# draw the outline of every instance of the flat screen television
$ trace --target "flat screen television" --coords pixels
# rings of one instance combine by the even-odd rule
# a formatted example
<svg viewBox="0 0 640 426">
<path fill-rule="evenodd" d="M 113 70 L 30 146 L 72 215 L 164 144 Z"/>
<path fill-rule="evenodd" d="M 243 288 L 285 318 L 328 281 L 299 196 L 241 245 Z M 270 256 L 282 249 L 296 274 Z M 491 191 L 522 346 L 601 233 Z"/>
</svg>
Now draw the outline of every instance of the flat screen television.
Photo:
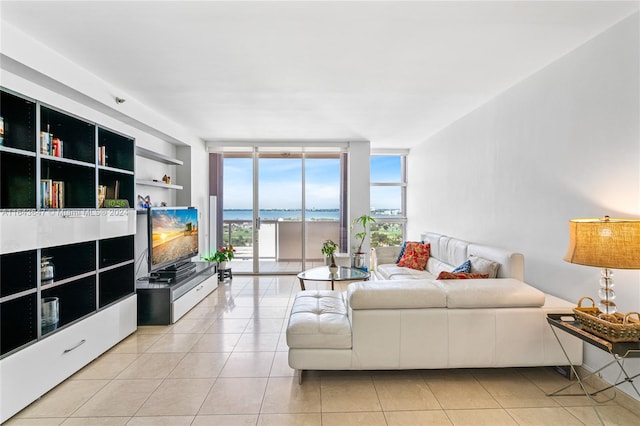
<svg viewBox="0 0 640 426">
<path fill-rule="evenodd" d="M 149 247 L 148 265 L 149 273 L 165 270 L 177 269 L 190 262 L 191 258 L 198 255 L 198 210 L 193 207 L 153 207 L 148 210 L 148 225 Z"/>
</svg>

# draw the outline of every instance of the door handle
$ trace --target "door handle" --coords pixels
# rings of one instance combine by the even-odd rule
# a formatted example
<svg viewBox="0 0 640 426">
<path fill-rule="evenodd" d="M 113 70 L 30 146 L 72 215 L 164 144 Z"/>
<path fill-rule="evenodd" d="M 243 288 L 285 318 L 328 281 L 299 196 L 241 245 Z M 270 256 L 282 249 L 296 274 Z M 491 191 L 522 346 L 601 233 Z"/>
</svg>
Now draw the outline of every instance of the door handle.
<svg viewBox="0 0 640 426">
<path fill-rule="evenodd" d="M 258 231 L 259 230 L 261 225 L 261 221 L 260 217 L 257 217 L 255 221 L 255 227 Z"/>
</svg>

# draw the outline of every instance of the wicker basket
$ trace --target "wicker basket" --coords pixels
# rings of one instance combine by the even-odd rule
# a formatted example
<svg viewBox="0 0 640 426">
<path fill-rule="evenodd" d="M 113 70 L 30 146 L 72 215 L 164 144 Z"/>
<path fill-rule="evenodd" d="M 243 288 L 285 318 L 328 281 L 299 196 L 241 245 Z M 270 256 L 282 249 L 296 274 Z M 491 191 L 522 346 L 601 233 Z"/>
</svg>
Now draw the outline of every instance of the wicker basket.
<svg viewBox="0 0 640 426">
<path fill-rule="evenodd" d="M 584 330 L 613 342 L 637 342 L 640 338 L 640 313 L 636 312 L 630 312 L 626 314 L 617 313 L 611 314 L 604 314 L 595 306 L 595 302 L 589 297 L 583 297 L 579 299 L 577 307 L 572 310 Z M 584 299 L 588 299 L 592 302 L 592 307 L 582 307 L 582 303 Z M 631 318 L 635 315 L 638 319 Z"/>
</svg>

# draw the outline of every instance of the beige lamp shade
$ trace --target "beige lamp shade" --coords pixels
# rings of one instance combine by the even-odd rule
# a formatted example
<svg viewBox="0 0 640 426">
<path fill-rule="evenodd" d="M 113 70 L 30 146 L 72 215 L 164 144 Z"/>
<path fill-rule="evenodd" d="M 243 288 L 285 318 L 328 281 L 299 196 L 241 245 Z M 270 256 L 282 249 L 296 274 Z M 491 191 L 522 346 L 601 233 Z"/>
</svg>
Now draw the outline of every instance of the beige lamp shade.
<svg viewBox="0 0 640 426">
<path fill-rule="evenodd" d="M 607 217 L 591 219 L 570 219 L 570 240 L 567 252 L 564 256 L 564 260 L 572 263 L 603 268 L 622 269 L 640 269 L 640 220 L 630 219 L 617 219 Z"/>
</svg>

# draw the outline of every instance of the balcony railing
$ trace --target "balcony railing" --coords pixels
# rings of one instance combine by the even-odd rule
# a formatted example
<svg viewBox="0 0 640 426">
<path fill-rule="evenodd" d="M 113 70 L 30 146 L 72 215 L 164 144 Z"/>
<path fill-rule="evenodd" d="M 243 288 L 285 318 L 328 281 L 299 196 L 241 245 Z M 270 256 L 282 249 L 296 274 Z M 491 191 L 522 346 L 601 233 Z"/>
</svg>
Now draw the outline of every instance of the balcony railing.
<svg viewBox="0 0 640 426">
<path fill-rule="evenodd" d="M 302 239 L 302 221 L 290 220 L 261 220 L 259 235 L 260 246 L 259 253 L 260 260 L 291 261 L 302 261 L 302 245 L 304 240 L 307 260 L 323 260 L 321 248 L 324 241 L 328 239 L 339 241 L 340 233 L 340 226 L 339 221 L 306 221 L 306 236 Z M 223 220 L 223 243 L 226 247 L 230 242 L 236 250 L 235 257 L 239 259 L 250 259 L 254 257 L 253 236 L 252 237 L 253 225 L 252 220 Z M 349 250 L 340 250 L 345 252 Z"/>
</svg>

